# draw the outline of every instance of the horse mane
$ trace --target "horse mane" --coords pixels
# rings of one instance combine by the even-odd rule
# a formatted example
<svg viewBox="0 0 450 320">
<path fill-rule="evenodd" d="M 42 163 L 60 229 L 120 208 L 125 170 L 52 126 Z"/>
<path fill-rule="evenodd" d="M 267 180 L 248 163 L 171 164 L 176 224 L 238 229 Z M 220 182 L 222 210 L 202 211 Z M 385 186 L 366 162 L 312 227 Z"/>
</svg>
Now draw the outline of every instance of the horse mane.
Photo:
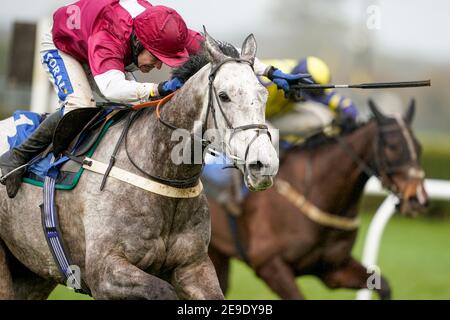
<svg viewBox="0 0 450 320">
<path fill-rule="evenodd" d="M 188 61 L 179 67 L 172 70 L 171 77 L 174 78 L 178 78 L 184 82 L 184 83 L 206 65 L 210 62 L 203 50 L 201 53 L 195 55 L 191 55 Z M 224 55 L 233 58 L 239 58 L 240 54 L 238 50 L 232 45 L 226 42 L 217 41 L 220 49 Z"/>
</svg>

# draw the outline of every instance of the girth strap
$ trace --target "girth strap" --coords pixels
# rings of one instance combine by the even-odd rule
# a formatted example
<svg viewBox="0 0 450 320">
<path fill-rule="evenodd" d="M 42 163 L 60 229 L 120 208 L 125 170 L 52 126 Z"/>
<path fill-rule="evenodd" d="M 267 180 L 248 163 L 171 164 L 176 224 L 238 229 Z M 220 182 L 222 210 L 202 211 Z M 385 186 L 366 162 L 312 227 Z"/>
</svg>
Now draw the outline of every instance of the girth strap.
<svg viewBox="0 0 450 320">
<path fill-rule="evenodd" d="M 47 242 L 55 262 L 60 272 L 68 285 L 70 281 L 70 286 L 76 291 L 74 292 L 89 294 L 89 290 L 81 278 L 77 278 L 73 264 L 67 250 L 64 245 L 64 243 L 60 229 L 57 210 L 55 204 L 55 191 L 56 177 L 46 176 L 44 182 L 44 186 L 43 190 L 44 196 L 44 202 L 41 206 L 41 215 L 42 225 Z M 55 161 L 53 157 L 52 162 Z"/>
<path fill-rule="evenodd" d="M 196 186 L 189 188 L 178 188 L 167 185 L 151 180 L 116 167 L 112 167 L 108 176 L 150 192 L 160 195 L 172 198 L 194 198 L 199 196 L 203 190 L 203 186 L 200 180 Z M 91 159 L 86 157 L 83 162 L 83 168 L 90 171 L 104 175 L 108 169 L 108 165 L 102 162 Z"/>
</svg>

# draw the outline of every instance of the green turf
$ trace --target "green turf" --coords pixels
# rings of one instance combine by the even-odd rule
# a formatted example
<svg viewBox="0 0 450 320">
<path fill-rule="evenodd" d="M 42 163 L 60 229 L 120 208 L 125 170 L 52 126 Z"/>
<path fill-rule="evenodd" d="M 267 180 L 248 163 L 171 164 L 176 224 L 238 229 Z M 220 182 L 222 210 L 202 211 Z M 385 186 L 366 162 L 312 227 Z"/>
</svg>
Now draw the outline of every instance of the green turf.
<svg viewBox="0 0 450 320">
<path fill-rule="evenodd" d="M 382 273 L 390 282 L 393 292 L 393 299 L 450 299 L 450 220 L 433 220 L 421 218 L 413 219 L 395 216 L 388 225 L 383 238 L 379 260 L 379 264 Z M 255 276 L 253 271 L 241 262 L 233 261 L 231 271 L 231 281 L 228 299 L 277 299 L 276 295 L 271 292 L 264 283 Z M 330 290 L 314 277 L 303 277 L 297 281 L 307 299 L 354 299 L 355 291 L 346 289 Z M 50 299 L 79 299 L 88 297 L 74 293 L 70 289 L 60 286 L 51 294 Z M 361 256 L 363 242 L 371 215 L 362 215 L 363 224 L 354 251 L 355 258 Z"/>
</svg>

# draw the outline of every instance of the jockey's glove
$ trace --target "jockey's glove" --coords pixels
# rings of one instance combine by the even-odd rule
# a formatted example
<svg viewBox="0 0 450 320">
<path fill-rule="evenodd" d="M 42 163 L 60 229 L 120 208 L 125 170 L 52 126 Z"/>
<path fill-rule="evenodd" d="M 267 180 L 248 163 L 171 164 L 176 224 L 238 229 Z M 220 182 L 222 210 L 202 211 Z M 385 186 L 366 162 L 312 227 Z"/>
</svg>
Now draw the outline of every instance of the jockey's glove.
<svg viewBox="0 0 450 320">
<path fill-rule="evenodd" d="M 174 78 L 170 80 L 169 80 L 159 83 L 158 88 L 158 94 L 163 97 L 169 95 L 183 86 L 183 82 L 178 78 Z"/>
<path fill-rule="evenodd" d="M 310 74 L 287 74 L 276 68 L 272 66 L 264 73 L 270 80 L 277 85 L 278 89 L 282 89 L 287 95 L 289 92 L 290 84 L 303 83 L 312 84 L 314 83 L 312 79 Z"/>
<path fill-rule="evenodd" d="M 334 124 L 341 128 L 342 132 L 350 132 L 354 130 L 356 128 L 357 124 L 356 117 L 353 112 L 350 112 L 350 110 L 345 110 L 350 108 L 354 109 L 354 106 L 350 107 L 349 107 L 342 109 L 343 108 L 338 109 L 336 116 L 334 120 Z"/>
<path fill-rule="evenodd" d="M 355 121 L 358 115 L 358 111 L 354 104 L 351 104 L 348 106 L 341 107 L 342 112 L 350 117 Z"/>
</svg>

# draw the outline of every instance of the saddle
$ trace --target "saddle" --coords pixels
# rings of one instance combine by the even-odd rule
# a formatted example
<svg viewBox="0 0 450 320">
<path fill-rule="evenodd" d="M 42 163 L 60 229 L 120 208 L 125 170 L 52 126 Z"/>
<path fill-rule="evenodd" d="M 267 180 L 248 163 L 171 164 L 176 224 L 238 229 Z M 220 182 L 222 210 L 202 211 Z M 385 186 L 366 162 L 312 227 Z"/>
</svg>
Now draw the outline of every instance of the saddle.
<svg viewBox="0 0 450 320">
<path fill-rule="evenodd" d="M 43 187 L 45 178 L 52 171 L 58 172 L 58 175 L 55 188 L 59 190 L 72 190 L 77 184 L 83 171 L 82 164 L 76 160 L 84 156 L 91 156 L 108 129 L 113 125 L 119 122 L 128 111 L 124 109 L 110 108 L 100 108 L 85 108 L 77 109 L 66 114 L 59 123 L 54 133 L 52 142 L 48 148 L 43 153 L 40 159 L 31 165 L 24 177 L 22 181 L 39 187 Z M 56 157 L 56 162 L 52 163 L 52 157 Z"/>
<path fill-rule="evenodd" d="M 100 118 L 103 112 L 103 110 L 99 108 L 82 108 L 71 111 L 64 116 L 59 123 L 54 133 L 52 145 L 52 152 L 56 155 L 62 154 L 69 149 L 71 144 L 75 141 L 78 136 L 82 135 L 85 131 L 93 130 L 93 126 L 89 124 L 94 124 L 96 120 Z"/>
</svg>

